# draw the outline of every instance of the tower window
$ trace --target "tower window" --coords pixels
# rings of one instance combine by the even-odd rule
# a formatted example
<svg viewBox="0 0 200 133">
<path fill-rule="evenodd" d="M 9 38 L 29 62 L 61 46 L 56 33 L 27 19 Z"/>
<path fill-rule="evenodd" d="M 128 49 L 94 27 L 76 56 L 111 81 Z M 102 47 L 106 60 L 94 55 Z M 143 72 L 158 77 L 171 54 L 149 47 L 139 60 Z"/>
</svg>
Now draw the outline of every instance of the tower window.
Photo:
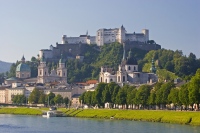
<svg viewBox="0 0 200 133">
<path fill-rule="evenodd" d="M 120 76 L 118 76 L 118 82 L 120 82 Z"/>
</svg>

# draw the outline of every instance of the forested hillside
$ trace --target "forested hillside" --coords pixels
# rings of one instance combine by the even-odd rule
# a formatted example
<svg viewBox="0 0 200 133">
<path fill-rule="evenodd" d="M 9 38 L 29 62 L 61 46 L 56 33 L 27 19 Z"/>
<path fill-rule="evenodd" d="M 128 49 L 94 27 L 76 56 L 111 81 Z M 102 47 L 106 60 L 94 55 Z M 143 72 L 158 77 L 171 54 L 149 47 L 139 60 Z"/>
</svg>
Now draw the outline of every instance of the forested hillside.
<svg viewBox="0 0 200 133">
<path fill-rule="evenodd" d="M 171 50 L 162 49 L 158 50 L 153 50 L 149 52 L 139 49 L 135 48 L 132 49 L 134 56 L 138 61 L 139 71 L 148 72 L 150 71 L 151 63 L 152 59 L 154 59 L 156 66 L 157 72 L 157 76 L 158 74 L 160 80 L 172 80 L 175 78 L 179 77 L 187 80 L 191 78 L 195 73 L 198 67 L 200 69 L 200 59 L 197 59 L 195 55 L 191 53 L 187 56 L 183 55 L 182 51 L 178 50 L 175 51 Z M 66 64 L 68 71 L 68 82 L 71 83 L 77 82 L 81 82 L 85 81 L 89 79 L 98 79 L 99 74 L 101 66 L 106 66 L 113 67 L 117 71 L 118 66 L 121 62 L 123 55 L 123 46 L 118 43 L 113 43 L 111 44 L 105 45 L 100 48 L 100 51 L 96 49 L 96 45 L 87 45 L 87 50 L 83 56 L 84 56 L 83 62 L 76 59 L 72 59 L 66 60 Z M 33 56 L 31 60 L 27 62 L 31 69 L 31 73 L 32 77 L 37 77 L 37 68 L 39 61 Z M 16 66 L 20 63 L 16 61 L 11 67 L 10 71 L 8 75 L 10 77 L 15 76 L 15 72 Z M 56 68 L 58 62 L 47 62 L 47 66 L 49 66 L 49 72 L 54 68 Z M 128 53 L 126 50 L 126 57 Z"/>
</svg>

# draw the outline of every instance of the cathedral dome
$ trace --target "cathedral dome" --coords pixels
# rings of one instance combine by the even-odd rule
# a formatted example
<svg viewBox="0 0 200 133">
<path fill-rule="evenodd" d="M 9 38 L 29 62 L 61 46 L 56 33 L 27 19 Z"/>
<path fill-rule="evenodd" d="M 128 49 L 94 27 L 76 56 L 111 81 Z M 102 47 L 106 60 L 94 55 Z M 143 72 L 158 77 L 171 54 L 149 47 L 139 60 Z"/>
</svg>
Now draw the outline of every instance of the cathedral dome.
<svg viewBox="0 0 200 133">
<path fill-rule="evenodd" d="M 30 72 L 31 71 L 30 67 L 26 64 L 25 65 L 25 61 L 24 54 L 21 60 L 21 62 L 18 66 L 17 65 L 16 72 Z"/>
<path fill-rule="evenodd" d="M 30 72 L 31 71 L 29 66 L 28 65 L 24 63 L 21 63 L 17 66 L 16 71 L 17 72 Z"/>
</svg>

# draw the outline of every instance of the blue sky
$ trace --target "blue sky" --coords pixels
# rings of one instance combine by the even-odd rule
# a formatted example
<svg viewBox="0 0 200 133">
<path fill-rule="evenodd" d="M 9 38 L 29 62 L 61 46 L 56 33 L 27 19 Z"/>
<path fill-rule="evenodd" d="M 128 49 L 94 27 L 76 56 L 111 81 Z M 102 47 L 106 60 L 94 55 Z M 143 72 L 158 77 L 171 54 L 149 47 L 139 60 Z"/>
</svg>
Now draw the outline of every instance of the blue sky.
<svg viewBox="0 0 200 133">
<path fill-rule="evenodd" d="M 149 29 L 150 35 L 150 39 L 154 40 L 164 48 L 174 50 L 178 49 L 183 51 L 184 55 L 187 55 L 191 52 L 195 54 L 200 59 L 200 0 L 122 0 L 54 0 L 0 0 L 0 60 L 10 62 L 15 62 L 20 59 L 24 53 L 26 60 L 30 60 L 32 56 L 37 56 L 40 49 L 48 49 L 51 44 L 55 46 L 56 42 L 60 43 L 62 35 L 65 34 L 68 36 L 78 36 L 81 34 L 85 34 L 88 29 L 89 35 L 96 35 L 96 31 L 101 28 L 115 28 L 119 27 L 123 24 L 128 33 L 139 32 L 144 28 Z"/>
</svg>

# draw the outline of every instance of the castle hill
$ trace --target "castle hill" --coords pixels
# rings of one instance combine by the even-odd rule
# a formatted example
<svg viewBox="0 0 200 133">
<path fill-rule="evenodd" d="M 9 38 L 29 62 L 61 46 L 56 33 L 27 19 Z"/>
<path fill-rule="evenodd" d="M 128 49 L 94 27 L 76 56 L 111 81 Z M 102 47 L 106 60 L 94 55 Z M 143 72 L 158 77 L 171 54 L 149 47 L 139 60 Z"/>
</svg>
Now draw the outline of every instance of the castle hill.
<svg viewBox="0 0 200 133">
<path fill-rule="evenodd" d="M 41 115 L 51 107 L 56 107 L 62 114 L 62 116 L 73 117 L 101 118 L 108 119 L 124 119 L 131 120 L 186 124 L 195 125 L 200 125 L 199 105 L 200 101 L 200 60 L 196 58 L 195 54 L 191 53 L 187 56 L 183 55 L 181 50 L 174 51 L 161 48 L 161 44 L 157 44 L 153 38 L 149 38 L 149 29 L 143 29 L 140 34 L 133 31 L 127 32 L 123 24 L 118 28 L 108 29 L 104 28 L 96 30 L 96 36 L 89 35 L 87 30 L 86 34 L 75 37 L 69 37 L 66 35 L 61 36 L 61 43 L 57 43 L 46 48 L 41 49 L 36 57 L 32 56 L 31 60 L 26 60 L 26 55 L 21 54 L 21 59 L 12 64 L 9 71 L 5 73 L 1 73 L 0 100 L 0 113 L 6 114 Z"/>
</svg>

